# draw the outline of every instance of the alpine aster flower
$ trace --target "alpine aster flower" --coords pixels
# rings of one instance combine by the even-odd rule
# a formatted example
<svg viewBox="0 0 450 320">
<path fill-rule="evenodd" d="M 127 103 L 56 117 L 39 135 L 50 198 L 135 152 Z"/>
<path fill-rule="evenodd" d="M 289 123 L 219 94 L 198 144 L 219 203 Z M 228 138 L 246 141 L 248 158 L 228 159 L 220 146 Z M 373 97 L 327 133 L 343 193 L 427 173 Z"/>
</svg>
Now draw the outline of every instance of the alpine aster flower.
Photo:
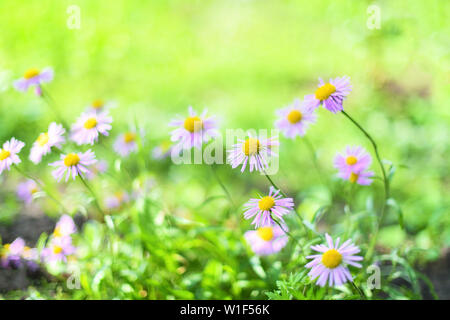
<svg viewBox="0 0 450 320">
<path fill-rule="evenodd" d="M 115 105 L 115 103 L 111 102 L 104 102 L 104 101 L 100 99 L 95 99 L 97 100 L 92 101 L 90 105 L 86 108 L 86 112 L 89 113 L 93 113 L 91 112 L 97 113 L 101 113 L 110 109 L 114 107 Z"/>
<path fill-rule="evenodd" d="M 54 237 L 64 237 L 69 236 L 74 233 L 75 233 L 77 229 L 75 224 L 72 218 L 68 215 L 63 215 L 56 224 L 53 234 Z"/>
<path fill-rule="evenodd" d="M 199 117 L 190 105 L 189 108 L 189 116 L 184 119 L 174 120 L 168 125 L 178 127 L 171 132 L 171 141 L 177 143 L 177 149 L 190 149 L 193 147 L 201 149 L 203 143 L 207 143 L 209 140 L 218 135 L 217 124 L 213 117 L 206 117 L 207 110 L 205 109 Z"/>
<path fill-rule="evenodd" d="M 79 145 L 85 144 L 89 144 L 93 145 L 98 140 L 99 134 L 103 135 L 108 136 L 108 131 L 112 128 L 110 124 L 113 121 L 111 115 L 110 117 L 107 111 L 100 113 L 91 112 L 87 113 L 83 113 L 72 127 L 71 134 L 71 139 Z"/>
<path fill-rule="evenodd" d="M 334 113 L 338 112 L 343 110 L 343 101 L 350 92 L 352 87 L 350 83 L 350 79 L 347 75 L 343 77 L 338 77 L 334 79 L 330 79 L 330 81 L 326 83 L 320 78 L 318 88 L 314 95 L 306 95 L 304 98 L 304 102 L 306 107 L 311 109 L 315 109 L 322 104 L 325 108 Z"/>
<path fill-rule="evenodd" d="M 30 86 L 34 86 L 39 89 L 35 92 L 39 95 L 40 91 L 39 87 L 41 83 L 45 83 L 49 82 L 53 79 L 54 73 L 52 68 L 48 67 L 40 71 L 34 68 L 27 70 L 22 78 L 14 82 L 14 87 L 19 91 L 26 92 Z"/>
<path fill-rule="evenodd" d="M 339 170 L 338 176 L 344 180 L 348 180 L 353 183 L 357 183 L 361 185 L 369 185 L 371 182 L 370 177 L 374 175 L 374 173 L 370 171 L 366 171 L 370 165 L 372 160 L 370 155 L 363 147 L 359 146 L 347 146 L 343 153 L 338 153 L 334 160 L 334 167 Z"/>
<path fill-rule="evenodd" d="M 17 164 L 21 162 L 20 158 L 17 155 L 24 146 L 25 144 L 22 142 L 18 140 L 13 137 L 11 140 L 4 143 L 2 148 L 0 148 L 0 175 L 5 169 L 10 170 L 11 164 Z"/>
<path fill-rule="evenodd" d="M 67 255 L 71 255 L 75 252 L 75 248 L 72 244 L 72 238 L 67 236 L 65 237 L 53 237 L 49 243 L 47 247 L 42 250 L 41 255 L 42 259 L 46 262 L 61 261 L 67 262 Z"/>
<path fill-rule="evenodd" d="M 299 99 L 295 99 L 293 103 L 285 108 L 278 110 L 277 113 L 280 118 L 275 122 L 275 126 L 283 132 L 286 137 L 292 139 L 298 136 L 304 136 L 309 125 L 316 122 L 317 116 L 314 110 L 315 109 L 307 108 Z"/>
<path fill-rule="evenodd" d="M 116 140 L 113 147 L 116 153 L 117 153 L 123 157 L 129 156 L 128 155 L 133 152 L 136 152 L 138 147 L 136 141 L 136 133 L 134 132 L 126 132 L 126 133 L 119 135 Z"/>
<path fill-rule="evenodd" d="M 51 163 L 48 165 L 58 167 L 51 173 L 58 182 L 63 178 L 64 174 L 66 174 L 66 178 L 65 181 L 67 182 L 70 176 L 74 181 L 77 175 L 83 176 L 83 174 L 86 174 L 90 171 L 85 167 L 91 165 L 97 162 L 95 158 L 95 154 L 90 149 L 84 153 L 70 153 L 66 155 L 62 154 L 61 156 L 61 160 Z"/>
<path fill-rule="evenodd" d="M 311 255 L 306 257 L 308 259 L 314 259 L 306 265 L 307 268 L 311 268 L 309 275 L 312 280 L 318 278 L 316 283 L 320 286 L 325 286 L 328 280 L 329 286 L 339 286 L 348 281 L 354 281 L 346 265 L 351 265 L 360 268 L 363 266 L 355 261 L 360 261 L 364 258 L 354 255 L 361 251 L 357 246 L 353 245 L 350 239 L 346 241 L 339 247 L 340 239 L 339 237 L 334 244 L 332 239 L 327 233 L 326 236 L 327 245 L 324 244 L 311 246 L 311 248 L 320 254 Z"/>
<path fill-rule="evenodd" d="M 19 237 L 14 240 L 11 244 L 4 244 L 2 249 L 0 253 L 1 259 L 1 265 L 6 268 L 9 267 L 17 267 L 20 265 L 22 252 L 25 246 L 25 241 L 21 238 Z"/>
<path fill-rule="evenodd" d="M 279 252 L 288 242 L 288 237 L 284 231 L 277 225 L 275 226 L 271 226 L 261 227 L 256 230 L 252 230 L 248 231 L 244 234 L 245 239 L 251 247 L 253 252 L 258 255 L 268 255 Z M 284 230 L 288 231 L 287 227 L 283 226 Z"/>
<path fill-rule="evenodd" d="M 260 139 L 249 135 L 247 139 L 245 140 L 238 139 L 238 143 L 232 146 L 232 150 L 227 150 L 228 154 L 228 161 L 234 169 L 242 164 L 241 172 L 243 173 L 248 163 L 251 173 L 254 169 L 262 172 L 268 168 L 268 160 L 273 156 L 277 156 L 275 152 L 272 151 L 272 146 L 275 146 L 279 144 L 275 138 L 265 139 Z"/>
<path fill-rule="evenodd" d="M 53 146 L 60 148 L 65 141 L 64 135 L 65 131 L 62 125 L 52 122 L 49 126 L 48 131 L 44 133 L 41 133 L 37 139 L 34 143 L 30 152 L 29 159 L 35 164 L 39 163 L 44 155 L 48 154 Z"/>
<path fill-rule="evenodd" d="M 348 171 L 341 171 L 338 173 L 338 177 L 342 178 L 341 179 L 350 181 L 352 183 L 356 183 L 360 185 L 369 185 L 372 183 L 372 179 L 369 179 L 374 176 L 374 172 L 370 171 L 364 171 L 362 170 L 358 172 Z"/>
<path fill-rule="evenodd" d="M 24 182 L 18 184 L 16 193 L 18 198 L 25 202 L 23 203 L 29 204 L 32 202 L 34 194 L 39 191 L 39 189 L 35 181 L 30 179 L 29 179 Z"/>
<path fill-rule="evenodd" d="M 244 218 L 247 219 L 255 218 L 251 224 L 254 224 L 256 228 L 268 226 L 272 226 L 277 225 L 273 218 L 276 218 L 279 222 L 284 223 L 283 216 L 291 211 L 294 207 L 294 203 L 292 198 L 283 198 L 281 194 L 280 195 L 280 190 L 276 190 L 274 187 L 270 187 L 269 195 L 256 199 L 255 198 L 251 199 L 244 205 L 245 207 Z"/>
</svg>

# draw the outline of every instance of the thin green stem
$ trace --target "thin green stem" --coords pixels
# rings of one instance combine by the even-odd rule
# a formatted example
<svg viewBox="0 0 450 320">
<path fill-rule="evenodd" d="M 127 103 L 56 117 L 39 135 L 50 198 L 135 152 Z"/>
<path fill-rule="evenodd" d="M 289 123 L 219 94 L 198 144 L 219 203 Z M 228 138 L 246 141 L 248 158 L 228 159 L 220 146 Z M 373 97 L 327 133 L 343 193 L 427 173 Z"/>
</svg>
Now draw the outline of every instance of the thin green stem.
<svg viewBox="0 0 450 320">
<path fill-rule="evenodd" d="M 96 195 L 93 190 L 81 175 L 79 175 L 80 180 L 81 180 L 84 185 L 88 190 L 90 192 L 94 199 L 94 202 L 97 208 L 102 215 L 104 215 L 104 213 L 102 209 L 99 204 L 98 199 Z"/>
<path fill-rule="evenodd" d="M 273 181 L 265 171 L 263 171 L 264 174 L 268 180 L 275 189 L 279 190 L 281 194 L 285 197 L 287 197 L 285 193 L 279 188 L 277 187 Z"/>
<path fill-rule="evenodd" d="M 212 164 L 210 165 L 213 175 L 217 181 L 221 188 L 222 188 L 233 208 L 236 208 L 236 206 L 231 196 L 231 195 L 221 180 L 215 169 L 214 164 Z"/>
<path fill-rule="evenodd" d="M 49 93 L 44 87 L 40 86 L 41 91 L 42 93 L 42 97 L 46 102 L 50 108 L 55 114 L 59 122 L 60 121 L 63 125 L 64 127 L 69 128 L 70 128 L 61 115 L 58 108 L 57 107 L 55 101 Z"/>
<path fill-rule="evenodd" d="M 277 225 L 281 228 L 282 231 L 296 242 L 299 244 L 300 244 L 300 241 L 292 235 L 289 231 L 285 230 L 281 223 L 276 219 L 273 219 Z"/>
<path fill-rule="evenodd" d="M 301 138 L 305 143 L 310 153 L 312 158 L 313 164 L 316 170 L 320 180 L 322 184 L 328 187 L 330 188 L 328 189 L 332 190 L 329 186 L 328 184 L 328 180 L 324 178 L 323 177 L 322 172 L 318 163 L 317 155 L 315 149 L 309 139 L 305 136 Z"/>
<path fill-rule="evenodd" d="M 360 124 L 344 111 L 342 112 L 352 123 L 358 127 L 369 140 L 373 146 L 377 161 L 378 162 L 382 172 L 384 185 L 384 191 L 385 195 L 380 214 L 379 221 L 377 225 L 375 233 L 371 240 L 368 250 L 366 254 L 366 260 L 370 260 L 373 253 L 380 227 L 382 225 L 386 209 L 387 200 L 389 199 L 390 195 L 390 188 L 389 181 L 387 177 L 386 171 L 382 162 L 381 158 L 379 154 L 377 145 L 373 138 L 370 135 Z"/>
<path fill-rule="evenodd" d="M 366 297 L 362 290 L 352 281 L 351 282 L 351 283 L 354 288 L 360 296 L 362 299 L 366 299 Z"/>
</svg>

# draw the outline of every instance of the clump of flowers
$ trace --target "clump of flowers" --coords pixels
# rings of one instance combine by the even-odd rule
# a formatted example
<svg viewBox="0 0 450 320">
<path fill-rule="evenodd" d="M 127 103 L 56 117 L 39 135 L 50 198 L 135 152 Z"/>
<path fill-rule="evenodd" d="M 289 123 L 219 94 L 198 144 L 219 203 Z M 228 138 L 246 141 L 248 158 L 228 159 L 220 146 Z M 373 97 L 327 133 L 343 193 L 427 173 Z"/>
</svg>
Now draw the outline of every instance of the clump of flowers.
<svg viewBox="0 0 450 320">
<path fill-rule="evenodd" d="M 316 283 L 320 286 L 325 286 L 328 281 L 328 286 L 340 286 L 348 281 L 352 282 L 353 279 L 346 265 L 351 265 L 358 268 L 362 268 L 361 264 L 355 261 L 360 261 L 364 258 L 354 255 L 361 251 L 357 246 L 353 245 L 351 240 L 349 239 L 339 246 L 340 242 L 340 237 L 334 243 L 333 240 L 328 234 L 325 234 L 327 244 L 315 245 L 310 248 L 320 253 L 305 257 L 308 259 L 314 259 L 306 265 L 307 268 L 311 268 L 309 275 L 312 280 L 318 278 Z"/>
<path fill-rule="evenodd" d="M 63 215 L 57 223 L 55 227 L 54 231 L 46 247 L 41 251 L 41 257 L 44 262 L 56 262 L 61 261 L 66 262 L 68 257 L 69 256 L 74 254 L 76 250 L 72 243 L 72 239 L 71 235 L 76 232 L 76 227 L 74 222 L 72 218 L 67 215 Z"/>
<path fill-rule="evenodd" d="M 111 130 L 112 117 L 106 111 L 101 113 L 91 112 L 83 113 L 72 127 L 71 132 L 71 139 L 77 143 L 78 145 L 89 144 L 93 145 L 97 141 L 100 134 L 105 136 L 109 136 L 109 130 Z"/>
<path fill-rule="evenodd" d="M 54 75 L 53 68 L 47 67 L 41 71 L 35 68 L 31 68 L 24 73 L 23 77 L 19 79 L 14 82 L 14 87 L 19 91 L 26 92 L 29 87 L 35 87 L 38 95 L 41 93 L 40 86 L 43 83 L 47 83 L 53 80 Z"/>
<path fill-rule="evenodd" d="M 65 141 L 64 135 L 65 131 L 62 125 L 52 122 L 49 126 L 48 131 L 40 134 L 36 141 L 34 143 L 31 150 L 29 158 L 32 162 L 36 164 L 41 162 L 42 157 L 50 152 L 52 147 L 60 148 Z"/>
<path fill-rule="evenodd" d="M 279 252 L 286 245 L 288 241 L 288 237 L 285 232 L 288 231 L 287 226 L 284 226 L 284 232 L 277 224 L 276 226 L 270 226 L 260 227 L 255 230 L 250 230 L 245 233 L 244 236 L 246 240 L 251 247 L 252 251 L 256 254 L 261 256 L 273 254 Z"/>
<path fill-rule="evenodd" d="M 282 131 L 285 136 L 292 139 L 297 136 L 301 137 L 305 135 L 309 125 L 316 122 L 317 116 L 313 108 L 309 108 L 298 99 L 295 99 L 292 104 L 284 108 L 277 111 L 279 118 L 275 123 L 275 126 Z"/>
<path fill-rule="evenodd" d="M 315 94 L 307 95 L 304 98 L 304 102 L 306 107 L 311 109 L 315 109 L 321 105 L 328 110 L 334 113 L 336 113 L 343 110 L 343 101 L 351 91 L 352 87 L 350 83 L 350 79 L 347 75 L 343 77 L 338 77 L 334 79 L 330 79 L 326 84 L 320 77 L 319 80 L 319 84 Z"/>
<path fill-rule="evenodd" d="M 17 154 L 21 151 L 25 144 L 22 142 L 18 140 L 13 137 L 10 141 L 5 142 L 0 150 L 0 175 L 5 169 L 9 171 L 12 164 L 19 164 L 21 161 Z"/>
<path fill-rule="evenodd" d="M 48 165 L 58 167 L 51 173 L 58 182 L 66 175 L 65 181 L 67 182 L 71 176 L 74 181 L 77 176 L 82 177 L 90 171 L 87 168 L 87 167 L 97 162 L 94 152 L 90 150 L 83 153 L 70 153 L 66 155 L 61 154 L 61 160 L 51 163 Z"/>
</svg>

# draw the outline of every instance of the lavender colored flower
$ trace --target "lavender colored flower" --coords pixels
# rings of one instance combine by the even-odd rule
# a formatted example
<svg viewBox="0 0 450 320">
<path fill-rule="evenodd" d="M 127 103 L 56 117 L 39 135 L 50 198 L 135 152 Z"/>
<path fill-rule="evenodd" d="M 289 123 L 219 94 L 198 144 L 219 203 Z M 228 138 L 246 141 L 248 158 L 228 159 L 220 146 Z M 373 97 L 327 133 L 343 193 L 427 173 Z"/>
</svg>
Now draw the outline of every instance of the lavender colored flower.
<svg viewBox="0 0 450 320">
<path fill-rule="evenodd" d="M 37 263 L 39 258 L 39 254 L 37 248 L 31 248 L 27 246 L 25 246 L 22 252 L 22 256 L 21 257 L 25 262 L 28 268 L 32 271 L 36 271 L 39 267 Z"/>
<path fill-rule="evenodd" d="M 160 160 L 165 158 L 169 156 L 171 152 L 172 144 L 169 139 L 169 141 L 164 141 L 159 145 L 152 149 L 152 157 L 155 159 Z"/>
<path fill-rule="evenodd" d="M 334 79 L 330 79 L 329 83 L 325 83 L 320 77 L 318 88 L 314 95 L 306 95 L 304 98 L 304 103 L 307 108 L 314 109 L 318 107 L 322 104 L 325 108 L 334 113 L 336 113 L 343 110 L 343 101 L 350 92 L 352 87 L 350 83 L 350 77 L 345 76 L 343 77 L 338 77 Z"/>
<path fill-rule="evenodd" d="M 35 181 L 34 181 L 30 179 L 18 184 L 16 193 L 19 199 L 21 199 L 24 203 L 29 204 L 32 202 L 34 194 L 39 191 L 39 189 Z"/>
<path fill-rule="evenodd" d="M 5 169 L 10 170 L 11 164 L 17 164 L 21 162 L 20 158 L 17 155 L 25 145 L 24 143 L 18 140 L 13 137 L 10 141 L 5 142 L 0 150 L 0 175 Z"/>
<path fill-rule="evenodd" d="M 374 172 L 370 171 L 362 171 L 362 170 L 358 172 L 348 171 L 345 172 L 341 170 L 338 174 L 338 175 L 341 179 L 350 181 L 352 183 L 356 183 L 360 185 L 369 185 L 372 183 L 372 179 L 369 179 L 374 176 Z"/>
<path fill-rule="evenodd" d="M 58 221 L 56 224 L 53 234 L 54 237 L 64 237 L 69 236 L 77 231 L 76 225 L 75 224 L 72 218 L 68 215 L 63 215 Z"/>
<path fill-rule="evenodd" d="M 72 240 L 70 236 L 64 237 L 53 237 L 46 248 L 43 249 L 41 253 L 41 257 L 43 261 L 48 262 L 60 261 L 67 262 L 67 256 L 71 255 L 75 253 L 75 248 L 72 244 Z"/>
<path fill-rule="evenodd" d="M 66 174 L 66 178 L 65 181 L 67 182 L 70 176 L 74 181 L 77 175 L 82 176 L 90 171 L 86 167 L 91 165 L 97 162 L 94 152 L 89 150 L 84 153 L 70 153 L 66 155 L 62 154 L 61 156 L 61 160 L 51 163 L 48 165 L 58 167 L 51 173 L 58 182 L 63 178 L 64 174 Z"/>
<path fill-rule="evenodd" d="M 94 178 L 98 175 L 103 173 L 107 171 L 108 167 L 108 162 L 105 160 L 99 160 L 99 161 L 92 165 L 90 169 L 90 171 L 86 172 L 86 177 L 89 181 L 90 180 Z"/>
<path fill-rule="evenodd" d="M 355 261 L 360 261 L 364 258 L 354 255 L 361 251 L 357 246 L 353 245 L 350 239 L 346 241 L 339 247 L 340 239 L 339 237 L 334 244 L 332 239 L 327 233 L 326 236 L 327 245 L 324 244 L 311 246 L 311 248 L 320 254 L 311 255 L 306 257 L 308 259 L 314 259 L 305 266 L 310 269 L 309 276 L 313 279 L 319 278 L 316 283 L 320 286 L 325 286 L 328 280 L 329 286 L 339 286 L 349 281 L 354 281 L 346 265 L 351 265 L 355 267 L 361 268 L 361 265 Z"/>
<path fill-rule="evenodd" d="M 32 162 L 36 164 L 40 162 L 43 156 L 50 152 L 52 147 L 60 148 L 65 141 L 64 135 L 65 131 L 62 125 L 52 122 L 49 126 L 48 131 L 44 133 L 41 133 L 37 139 L 34 143 L 30 152 L 29 158 Z"/>
<path fill-rule="evenodd" d="M 334 167 L 339 170 L 338 175 L 341 179 L 348 180 L 353 183 L 357 183 L 361 185 L 367 185 L 371 184 L 372 180 L 368 178 L 373 177 L 374 173 L 370 171 L 366 171 L 370 165 L 372 161 L 370 154 L 361 146 L 347 146 L 343 153 L 338 153 L 334 160 Z"/>
<path fill-rule="evenodd" d="M 272 146 L 275 146 L 279 144 L 275 138 L 261 139 L 254 137 L 249 134 L 247 140 L 238 139 L 238 143 L 232 146 L 232 150 L 227 150 L 228 154 L 228 161 L 234 169 L 242 164 L 241 171 L 243 173 L 248 163 L 251 172 L 255 170 L 262 172 L 268 168 L 268 161 L 270 157 L 277 156 L 275 152 L 272 151 Z"/>
<path fill-rule="evenodd" d="M 30 86 L 34 86 L 38 88 L 36 92 L 37 94 L 41 94 L 40 84 L 50 82 L 53 78 L 54 74 L 53 69 L 49 67 L 47 67 L 40 71 L 37 69 L 33 68 L 26 71 L 21 79 L 14 81 L 14 87 L 19 91 L 26 92 Z"/>
<path fill-rule="evenodd" d="M 20 266 L 21 258 L 22 253 L 25 246 L 25 241 L 21 238 L 19 237 L 14 240 L 11 244 L 4 244 L 2 249 L 1 252 L 1 264 L 4 268 L 11 267 L 16 267 Z"/>
<path fill-rule="evenodd" d="M 105 207 L 110 210 L 114 210 L 119 208 L 124 204 L 128 202 L 130 198 L 129 197 L 128 193 L 121 191 L 119 191 L 110 196 L 105 199 Z"/>
<path fill-rule="evenodd" d="M 201 149 L 202 145 L 218 135 L 216 120 L 212 117 L 206 117 L 207 110 L 205 109 L 199 117 L 190 105 L 189 107 L 189 116 L 184 119 L 179 119 L 171 121 L 169 125 L 177 128 L 172 131 L 171 136 L 171 141 L 176 143 L 176 149 L 190 149 L 193 147 Z"/>
<path fill-rule="evenodd" d="M 113 147 L 116 153 L 117 153 L 123 157 L 129 156 L 128 155 L 133 152 L 136 152 L 138 147 L 136 141 L 136 137 L 137 137 L 135 132 L 126 132 L 126 133 L 119 135 L 116 140 Z"/>
<path fill-rule="evenodd" d="M 316 122 L 317 116 L 314 109 L 308 108 L 298 99 L 295 99 L 293 103 L 285 108 L 278 110 L 277 113 L 280 118 L 275 122 L 275 126 L 283 132 L 285 136 L 292 139 L 298 136 L 304 136 L 309 125 Z"/>
<path fill-rule="evenodd" d="M 271 226 L 261 227 L 256 230 L 247 231 L 244 235 L 245 238 L 254 253 L 261 256 L 273 254 L 278 252 L 288 243 L 288 238 L 285 232 L 277 225 L 275 226 Z M 284 230 L 288 231 L 287 227 L 283 226 Z"/>
<path fill-rule="evenodd" d="M 294 203 L 292 198 L 283 198 L 281 194 L 280 195 L 280 190 L 276 190 L 274 187 L 270 187 L 269 195 L 256 199 L 255 198 L 251 199 L 244 205 L 245 209 L 244 216 L 245 219 L 250 219 L 254 217 L 252 224 L 254 224 L 256 228 L 268 226 L 273 226 L 276 224 L 273 218 L 276 218 L 279 222 L 284 223 L 283 216 L 291 211 L 294 207 Z"/>
<path fill-rule="evenodd" d="M 107 111 L 101 113 L 97 113 L 93 112 L 83 113 L 72 127 L 71 132 L 71 139 L 79 145 L 85 144 L 89 144 L 93 145 L 98 140 L 99 134 L 107 136 L 110 135 L 108 131 L 112 128 L 110 124 L 113 121 L 111 116 L 110 117 Z"/>
</svg>

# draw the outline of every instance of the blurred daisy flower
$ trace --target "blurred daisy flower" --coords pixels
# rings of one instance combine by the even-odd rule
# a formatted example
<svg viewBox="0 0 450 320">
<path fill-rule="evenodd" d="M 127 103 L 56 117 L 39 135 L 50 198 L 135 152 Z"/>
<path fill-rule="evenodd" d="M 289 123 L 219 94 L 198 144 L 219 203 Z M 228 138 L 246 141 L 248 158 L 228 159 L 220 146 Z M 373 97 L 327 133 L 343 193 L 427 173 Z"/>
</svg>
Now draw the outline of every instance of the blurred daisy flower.
<svg viewBox="0 0 450 320">
<path fill-rule="evenodd" d="M 24 203 L 29 204 L 33 201 L 33 196 L 36 192 L 40 191 L 35 181 L 34 181 L 30 179 L 26 181 L 18 184 L 16 192 L 18 198 L 22 200 Z"/>
<path fill-rule="evenodd" d="M 93 145 L 98 140 L 99 134 L 103 135 L 108 136 L 108 131 L 112 128 L 110 124 L 113 121 L 111 115 L 110 117 L 107 111 L 106 112 L 98 113 L 93 112 L 83 113 L 72 127 L 71 134 L 71 139 L 79 145 L 85 144 L 89 144 Z"/>
<path fill-rule="evenodd" d="M 246 232 L 244 236 L 249 245 L 250 245 L 253 252 L 258 255 L 268 255 L 279 252 L 288 242 L 288 238 L 285 232 L 277 225 L 275 226 L 271 226 L 261 227 L 256 230 L 251 230 Z M 282 227 L 288 232 L 286 225 Z"/>
<path fill-rule="evenodd" d="M 0 148 L 0 175 L 5 169 L 10 170 L 11 164 L 17 164 L 21 162 L 20 158 L 17 155 L 25 145 L 24 143 L 18 140 L 13 137 L 11 140 L 4 143 L 2 148 Z"/>
<path fill-rule="evenodd" d="M 121 191 L 119 191 L 110 196 L 105 199 L 105 207 L 110 210 L 118 209 L 119 208 L 124 204 L 128 202 L 130 198 L 129 197 L 128 193 Z"/>
<path fill-rule="evenodd" d="M 253 222 L 250 224 L 254 224 L 256 228 L 267 226 L 273 226 L 277 223 L 273 220 L 274 216 L 279 222 L 284 223 L 283 216 L 291 211 L 294 207 L 294 203 L 292 198 L 283 198 L 281 194 L 280 195 L 280 190 L 276 190 L 274 187 L 270 187 L 269 195 L 256 199 L 255 198 L 251 199 L 244 205 L 245 209 L 244 216 L 245 219 L 249 219 L 254 218 Z"/>
<path fill-rule="evenodd" d="M 324 244 L 311 246 L 310 248 L 320 253 L 305 257 L 308 259 L 314 259 L 306 265 L 307 268 L 311 268 L 309 275 L 312 280 L 318 278 L 316 283 L 320 286 L 325 286 L 328 280 L 329 286 L 339 286 L 348 281 L 354 281 L 346 265 L 350 265 L 361 268 L 361 264 L 356 262 L 364 259 L 360 256 L 355 256 L 361 250 L 356 246 L 352 244 L 351 240 L 348 240 L 339 247 L 340 239 L 339 237 L 333 245 L 333 240 L 327 233 L 326 236 L 327 245 Z"/>
<path fill-rule="evenodd" d="M 330 81 L 326 83 L 320 78 L 318 88 L 314 95 L 306 95 L 304 98 L 304 103 L 307 108 L 311 109 L 315 109 L 322 104 L 325 108 L 334 113 L 338 112 L 343 110 L 343 101 L 346 97 L 351 91 L 352 87 L 350 83 L 350 77 L 346 76 L 342 77 L 338 77 L 334 79 L 330 79 Z"/>
<path fill-rule="evenodd" d="M 65 236 L 67 237 L 53 237 L 50 241 L 47 247 L 42 250 L 41 255 L 43 261 L 48 262 L 58 261 L 62 261 L 67 262 L 67 256 L 74 254 L 76 248 L 72 245 L 72 241 L 71 237 Z"/>
<path fill-rule="evenodd" d="M 35 86 L 37 90 L 36 92 L 37 94 L 41 93 L 40 88 L 40 84 L 49 82 L 53 79 L 54 75 L 53 68 L 47 67 L 40 71 L 37 69 L 33 68 L 26 71 L 21 79 L 14 81 L 14 87 L 19 91 L 26 92 L 30 86 Z"/>
<path fill-rule="evenodd" d="M 86 108 L 86 112 L 90 113 L 93 112 L 97 113 L 101 113 L 105 111 L 109 110 L 116 107 L 116 103 L 114 102 L 106 102 L 100 99 L 95 99 L 97 100 L 92 101 L 88 107 Z"/>
<path fill-rule="evenodd" d="M 178 127 L 171 132 L 171 141 L 177 144 L 177 149 L 189 149 L 193 147 L 201 149 L 203 143 L 207 143 L 209 140 L 218 135 L 217 124 L 214 117 L 206 117 L 207 110 L 205 109 L 199 117 L 190 105 L 188 109 L 189 114 L 187 118 L 178 120 L 174 120 L 169 123 L 170 126 Z"/>
<path fill-rule="evenodd" d="M 51 163 L 48 165 L 58 167 L 51 173 L 58 182 L 66 175 L 65 181 L 67 182 L 70 176 L 74 181 L 77 175 L 82 176 L 90 171 L 86 167 L 91 165 L 97 162 L 94 152 L 89 150 L 84 153 L 70 153 L 66 155 L 62 154 L 61 156 L 61 160 Z"/>
<path fill-rule="evenodd" d="M 131 131 L 122 134 L 118 136 L 113 146 L 115 152 L 124 157 L 128 156 L 131 152 L 136 152 L 138 148 L 138 146 L 136 142 L 137 136 L 135 132 Z"/>
<path fill-rule="evenodd" d="M 53 146 L 60 148 L 65 141 L 64 135 L 65 131 L 62 125 L 52 122 L 49 126 L 47 132 L 41 133 L 37 139 L 34 143 L 30 152 L 29 158 L 33 163 L 37 164 L 41 161 L 42 157 L 50 152 Z"/>
<path fill-rule="evenodd" d="M 61 217 L 56 224 L 53 234 L 54 237 L 64 237 L 69 236 L 77 231 L 77 229 L 72 217 L 66 214 L 66 215 L 61 216 Z"/>
<path fill-rule="evenodd" d="M 341 171 L 338 173 L 338 177 L 342 178 L 343 180 L 347 180 L 351 182 L 352 183 L 356 183 L 360 185 L 370 185 L 372 182 L 371 176 L 372 177 L 374 176 L 374 172 L 370 171 L 366 171 L 360 170 L 362 171 L 355 171 L 357 172 L 349 171 Z"/>
<path fill-rule="evenodd" d="M 228 161 L 234 169 L 242 164 L 241 172 L 243 173 L 248 163 L 251 172 L 255 170 L 263 172 L 264 170 L 268 168 L 268 161 L 271 156 L 276 156 L 271 147 L 279 144 L 275 138 L 265 139 L 260 139 L 249 135 L 246 140 L 238 139 L 238 143 L 232 146 L 232 150 L 227 150 L 228 154 Z"/>
<path fill-rule="evenodd" d="M 317 116 L 314 110 L 303 105 L 299 99 L 295 99 L 293 103 L 285 108 L 278 110 L 277 114 L 280 118 L 275 122 L 275 126 L 283 132 L 286 137 L 292 139 L 298 136 L 304 136 L 309 125 L 316 122 Z"/>
<path fill-rule="evenodd" d="M 39 254 L 37 248 L 31 248 L 27 246 L 24 246 L 21 257 L 25 262 L 28 268 L 32 270 L 37 270 L 39 267 L 37 263 L 37 262 L 39 258 Z"/>
<path fill-rule="evenodd" d="M 16 268 L 20 266 L 22 252 L 23 252 L 25 245 L 25 241 L 21 238 L 20 237 L 15 239 L 12 243 L 8 244 L 4 244 L 2 249 L 1 250 L 1 265 L 5 268 L 9 267 L 13 267 Z"/>
<path fill-rule="evenodd" d="M 160 160 L 165 158 L 169 156 L 171 152 L 172 144 L 170 140 L 166 140 L 161 143 L 152 150 L 152 157 L 155 159 Z"/>
<path fill-rule="evenodd" d="M 86 177 L 89 181 L 90 180 L 94 178 L 99 174 L 101 174 L 107 171 L 108 167 L 108 162 L 105 160 L 100 160 L 91 166 L 89 171 L 87 172 L 86 173 Z"/>
<path fill-rule="evenodd" d="M 359 172 L 366 169 L 370 166 L 372 159 L 370 155 L 363 147 L 359 146 L 347 146 L 345 150 L 341 153 L 339 153 L 335 156 L 334 163 L 334 167 L 340 171 L 347 172 Z"/>
</svg>

